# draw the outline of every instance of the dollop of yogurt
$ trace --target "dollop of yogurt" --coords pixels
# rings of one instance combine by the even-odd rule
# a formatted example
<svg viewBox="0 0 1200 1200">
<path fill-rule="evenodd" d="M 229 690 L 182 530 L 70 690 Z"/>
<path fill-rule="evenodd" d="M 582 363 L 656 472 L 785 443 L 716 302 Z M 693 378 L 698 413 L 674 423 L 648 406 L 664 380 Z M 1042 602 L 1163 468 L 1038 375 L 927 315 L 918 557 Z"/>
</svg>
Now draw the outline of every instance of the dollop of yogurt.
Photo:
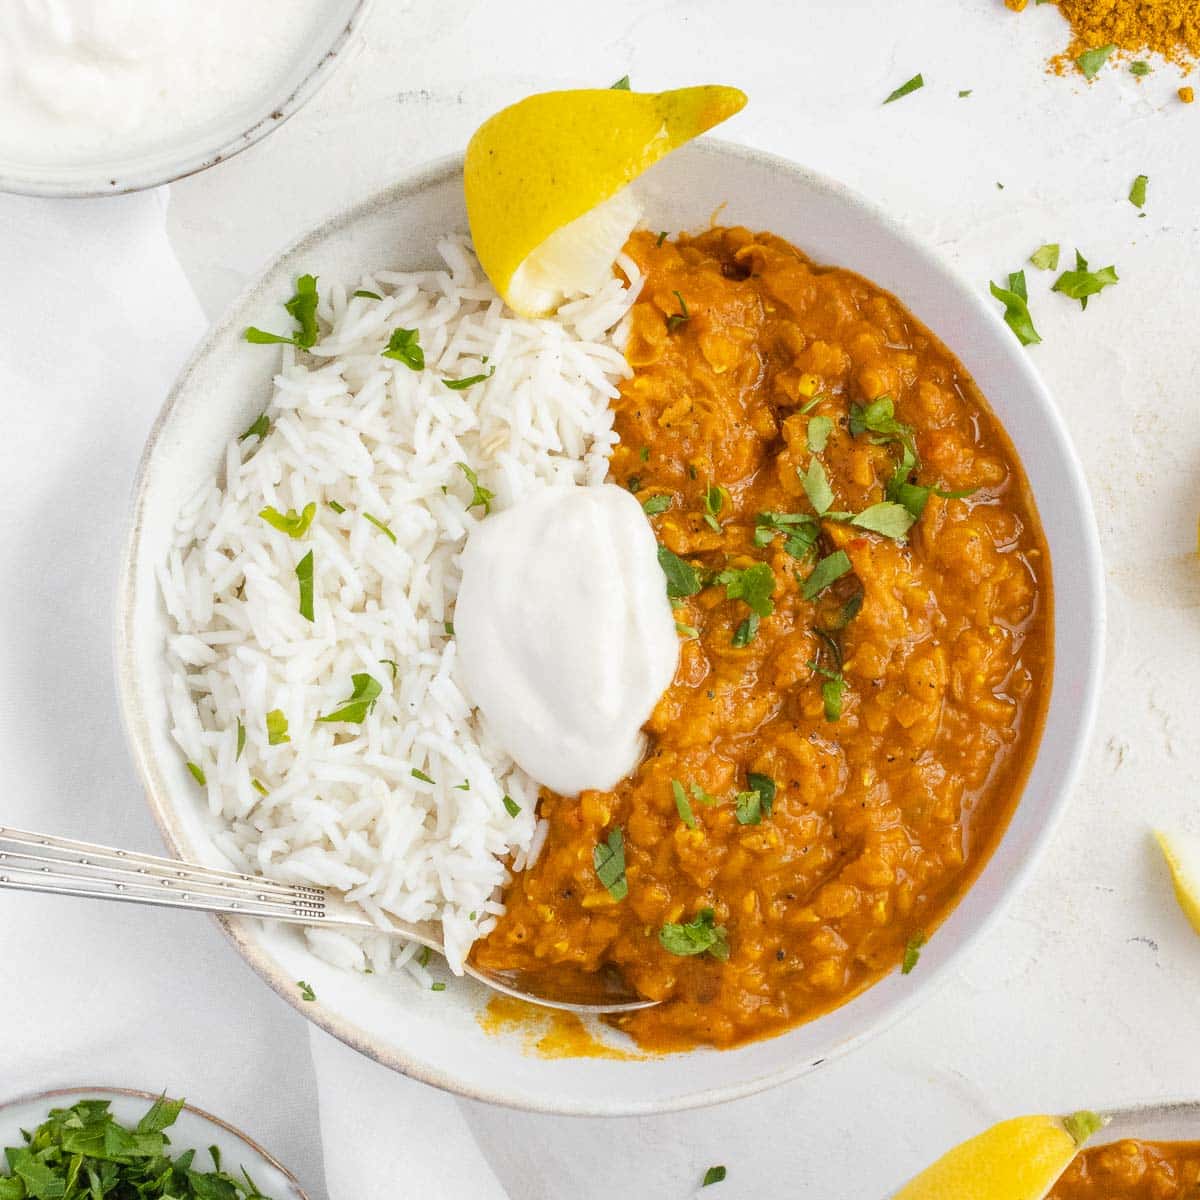
<svg viewBox="0 0 1200 1200">
<path fill-rule="evenodd" d="M 608 484 L 597 487 L 545 488 L 475 526 L 461 557 L 462 578 L 454 616 L 460 681 L 502 747 L 533 779 L 561 794 L 574 795 L 586 789 L 609 790 L 636 767 L 646 747 L 641 728 L 675 674 L 680 644 L 657 556 L 657 543 L 639 502 L 623 488 Z"/>
</svg>

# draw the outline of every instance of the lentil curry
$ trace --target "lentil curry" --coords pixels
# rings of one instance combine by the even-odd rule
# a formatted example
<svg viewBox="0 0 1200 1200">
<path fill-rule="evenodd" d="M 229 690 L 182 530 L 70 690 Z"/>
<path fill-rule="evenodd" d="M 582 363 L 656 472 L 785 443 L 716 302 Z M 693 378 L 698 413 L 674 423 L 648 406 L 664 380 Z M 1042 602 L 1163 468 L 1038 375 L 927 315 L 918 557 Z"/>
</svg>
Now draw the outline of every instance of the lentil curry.
<svg viewBox="0 0 1200 1200">
<path fill-rule="evenodd" d="M 1200 1200 L 1200 1142 L 1170 1142 L 1154 1143 L 1128 1139 L 1086 1150 L 1078 1155 L 1050 1194 L 1047 1200 Z"/>
<path fill-rule="evenodd" d="M 615 966 L 638 991 L 665 1004 L 612 1019 L 646 1050 L 732 1045 L 779 1032 L 844 1002 L 897 965 L 913 968 L 922 942 L 962 894 L 1002 834 L 1037 746 L 1049 688 L 1051 621 L 1049 560 L 1031 496 L 1013 448 L 962 366 L 892 296 L 852 272 L 816 266 L 783 239 L 735 227 L 671 241 L 637 232 L 626 249 L 646 277 L 625 350 L 634 373 L 614 405 L 618 444 L 609 477 L 638 495 L 654 527 L 682 641 L 678 672 L 646 726 L 651 748 L 638 769 L 612 791 L 541 799 L 549 836 L 538 860 L 508 885 L 505 916 L 474 954 L 481 967 L 555 975 Z"/>
</svg>

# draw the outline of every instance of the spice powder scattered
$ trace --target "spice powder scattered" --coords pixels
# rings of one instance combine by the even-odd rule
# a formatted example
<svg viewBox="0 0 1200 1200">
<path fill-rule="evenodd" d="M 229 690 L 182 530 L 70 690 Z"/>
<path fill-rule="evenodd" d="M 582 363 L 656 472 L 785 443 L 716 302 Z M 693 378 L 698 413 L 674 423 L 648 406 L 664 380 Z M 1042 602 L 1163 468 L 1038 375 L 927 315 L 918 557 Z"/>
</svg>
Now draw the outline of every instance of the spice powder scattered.
<svg viewBox="0 0 1200 1200">
<path fill-rule="evenodd" d="M 1039 2 L 1055 2 L 1071 26 L 1072 39 L 1066 50 L 1052 60 L 1052 69 L 1061 74 L 1076 67 L 1075 59 L 1084 51 L 1111 44 L 1121 51 L 1132 53 L 1150 51 L 1159 53 L 1169 61 L 1188 69 L 1200 55 L 1200 0 L 1039 0 Z M 1017 11 L 1026 8 L 1026 0 L 1006 0 L 1007 6 Z"/>
</svg>

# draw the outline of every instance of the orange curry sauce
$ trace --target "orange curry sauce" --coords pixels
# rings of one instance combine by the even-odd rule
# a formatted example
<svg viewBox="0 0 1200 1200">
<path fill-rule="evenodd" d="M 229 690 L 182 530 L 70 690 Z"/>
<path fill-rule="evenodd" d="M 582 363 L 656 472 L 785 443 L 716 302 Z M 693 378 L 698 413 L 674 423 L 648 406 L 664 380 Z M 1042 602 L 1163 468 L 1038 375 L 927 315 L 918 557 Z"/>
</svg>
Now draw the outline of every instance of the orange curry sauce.
<svg viewBox="0 0 1200 1200">
<path fill-rule="evenodd" d="M 627 248 L 646 277 L 625 351 L 634 373 L 614 405 L 619 436 L 609 477 L 647 502 L 659 543 L 696 569 L 699 590 L 676 600 L 682 642 L 678 673 L 648 722 L 649 752 L 637 771 L 610 792 L 541 799 L 550 832 L 542 854 L 505 892 L 506 914 L 474 955 L 482 967 L 567 972 L 615 964 L 641 993 L 666 1003 L 613 1021 L 646 1050 L 732 1045 L 773 1034 L 839 1005 L 900 964 L 907 944 L 933 931 L 979 871 L 1010 817 L 1038 741 L 1049 689 L 1051 634 L 1049 561 L 1032 499 L 1012 446 L 959 362 L 892 296 L 851 272 L 816 266 L 778 237 L 730 227 L 671 242 L 636 233 Z M 831 511 L 855 515 L 883 501 L 909 431 L 920 461 L 910 480 L 946 491 L 977 489 L 966 499 L 934 495 L 904 539 L 827 518 L 808 527 L 820 535 L 807 553 L 782 522 L 764 526 L 759 514 L 816 514 L 803 482 L 816 458 L 832 489 Z M 729 954 L 672 954 L 659 937 L 664 925 L 690 923 L 709 908 Z M 716 575 L 767 563 L 774 577 L 769 615 L 756 615 Z M 616 900 L 598 879 L 592 852 L 616 827 L 622 830 L 628 893 Z M 893 432 L 851 431 L 851 410 L 888 395 L 895 403 Z M 816 563 L 842 549 L 852 568 L 810 600 L 804 590 Z M 754 804 L 752 773 L 774 782 L 773 804 Z"/>
<path fill-rule="evenodd" d="M 1200 1200 L 1200 1142 L 1145 1142 L 1128 1139 L 1086 1150 L 1078 1156 L 1049 1195 L 1048 1200 Z"/>
</svg>

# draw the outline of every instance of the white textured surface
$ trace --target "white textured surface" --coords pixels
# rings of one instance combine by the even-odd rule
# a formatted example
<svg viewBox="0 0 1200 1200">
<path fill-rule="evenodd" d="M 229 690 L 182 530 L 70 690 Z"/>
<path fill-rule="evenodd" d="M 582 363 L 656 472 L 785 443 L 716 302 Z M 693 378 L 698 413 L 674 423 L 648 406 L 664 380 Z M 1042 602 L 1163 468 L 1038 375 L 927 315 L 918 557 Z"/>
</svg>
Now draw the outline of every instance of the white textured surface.
<svg viewBox="0 0 1200 1200">
<path fill-rule="evenodd" d="M 461 149 L 476 124 L 497 107 L 533 89 L 606 83 L 626 73 L 643 89 L 710 80 L 743 85 L 752 102 L 721 134 L 786 155 L 842 179 L 899 213 L 983 289 L 1049 239 L 1080 247 L 1095 266 L 1115 263 L 1123 281 L 1081 312 L 1029 269 L 1034 315 L 1046 343 L 1031 350 L 1071 425 L 1094 491 L 1109 572 L 1112 627 L 1106 696 L 1086 778 L 1034 884 L 960 974 L 925 1009 L 854 1055 L 786 1088 L 716 1110 L 641 1121 L 556 1120 L 467 1106 L 484 1153 L 514 1198 L 689 1197 L 710 1162 L 730 1167 L 714 1199 L 875 1200 L 951 1143 L 1004 1114 L 1197 1095 L 1200 1043 L 1194 1036 L 1200 945 L 1177 912 L 1147 833 L 1151 824 L 1200 828 L 1196 797 L 1200 745 L 1193 678 L 1200 659 L 1200 567 L 1192 555 L 1200 496 L 1200 424 L 1195 397 L 1200 356 L 1194 300 L 1200 245 L 1195 179 L 1200 166 L 1200 107 L 1177 104 L 1175 72 L 1161 67 L 1144 82 L 1106 71 L 1094 86 L 1042 74 L 1043 59 L 1063 41 L 1062 22 L 1052 5 L 1011 15 L 998 0 L 792 0 L 612 0 L 602 5 L 379 0 L 362 50 L 306 111 L 249 152 L 173 189 L 172 241 L 211 316 L 273 251 L 327 212 L 433 157 Z M 14 468 L 34 456 L 61 487 L 38 489 L 41 505 L 70 500 L 82 452 L 23 415 L 0 452 L 7 477 L 3 647 L 21 671 L 3 675 L 3 759 L 11 787 L 86 795 L 90 774 L 61 761 L 64 735 L 38 669 L 53 660 L 60 689 L 71 663 L 103 680 L 109 657 L 104 637 L 78 637 L 83 569 L 102 581 L 116 562 L 98 553 L 93 528 L 55 516 L 50 538 L 36 536 L 41 508 L 11 492 Z M 146 422 L 114 404 L 92 468 L 126 479 Z M 216 999 L 215 975 L 245 983 L 225 1012 L 229 1019 L 274 1003 L 228 952 L 200 982 Z M 74 716 L 114 740 L 115 722 L 105 694 Z M 293 1164 L 313 1126 L 297 1121 L 293 1135 L 267 1144 Z M 118 486 L 82 493 L 85 508 L 100 501 L 115 538 Z M 878 101 L 918 70 L 928 86 L 884 110 Z M 244 1072 L 235 1040 L 206 1039 L 205 1052 Z M 1151 176 L 1146 219 L 1124 197 L 1138 172 Z M 455 1156 L 448 1154 L 442 1195 L 480 1194 L 455 1187 Z M 155 997 L 199 985 L 174 978 L 149 985 Z M 91 744 L 75 729 L 69 750 L 85 756 Z M 6 395 L 8 419 L 30 402 Z M 29 610 L 34 596 L 57 617 Z M 111 804 L 120 790 L 100 779 Z"/>
</svg>

